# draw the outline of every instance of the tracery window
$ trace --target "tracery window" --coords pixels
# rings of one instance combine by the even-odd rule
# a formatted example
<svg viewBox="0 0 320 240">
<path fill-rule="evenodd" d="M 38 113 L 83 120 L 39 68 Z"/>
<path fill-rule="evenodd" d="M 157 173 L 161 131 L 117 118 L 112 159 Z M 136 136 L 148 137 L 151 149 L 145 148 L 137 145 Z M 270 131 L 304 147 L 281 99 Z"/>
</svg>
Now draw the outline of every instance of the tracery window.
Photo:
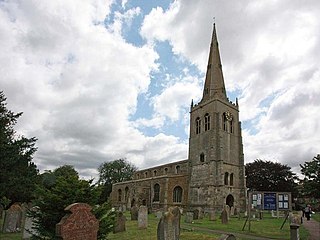
<svg viewBox="0 0 320 240">
<path fill-rule="evenodd" d="M 233 186 L 233 178 L 234 174 L 232 172 L 230 175 L 230 186 Z"/>
<path fill-rule="evenodd" d="M 200 162 L 204 162 L 205 161 L 205 157 L 204 153 L 201 153 L 200 156 Z"/>
<path fill-rule="evenodd" d="M 160 185 L 159 184 L 155 184 L 154 187 L 154 194 L 153 201 L 156 202 L 160 201 Z"/>
<path fill-rule="evenodd" d="M 224 184 L 227 185 L 228 185 L 228 182 L 229 174 L 227 171 L 224 176 Z"/>
<path fill-rule="evenodd" d="M 182 188 L 180 186 L 176 186 L 173 191 L 173 202 L 178 203 L 182 202 Z"/>
<path fill-rule="evenodd" d="M 121 202 L 122 198 L 122 190 L 120 189 L 118 189 L 118 201 Z"/>
<path fill-rule="evenodd" d="M 210 130 L 210 116 L 207 112 L 204 117 L 204 130 L 206 131 Z"/>
<path fill-rule="evenodd" d="M 198 116 L 198 118 L 196 118 L 196 134 L 200 134 L 201 130 L 201 120 Z"/>
<path fill-rule="evenodd" d="M 233 120 L 231 121 L 230 122 L 230 133 L 233 133 L 234 131 L 234 124 Z"/>
<path fill-rule="evenodd" d="M 223 113 L 222 118 L 223 126 L 223 130 L 226 131 L 227 131 L 227 121 L 228 123 L 227 118 L 225 113 Z"/>
</svg>

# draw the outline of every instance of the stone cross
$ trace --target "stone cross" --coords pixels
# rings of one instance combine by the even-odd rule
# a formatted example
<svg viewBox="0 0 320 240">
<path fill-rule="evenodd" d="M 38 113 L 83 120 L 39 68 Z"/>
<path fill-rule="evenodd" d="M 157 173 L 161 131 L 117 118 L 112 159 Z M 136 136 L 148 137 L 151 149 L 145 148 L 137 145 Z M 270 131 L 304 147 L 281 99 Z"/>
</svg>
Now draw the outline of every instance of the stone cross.
<svg viewBox="0 0 320 240">
<path fill-rule="evenodd" d="M 157 231 L 157 240 L 179 240 L 180 232 L 180 220 L 181 216 L 180 211 L 178 207 L 170 207 L 166 213 L 162 216 L 158 224 Z"/>
<path fill-rule="evenodd" d="M 97 240 L 97 234 L 99 227 L 99 222 L 91 212 L 91 206 L 85 203 L 74 203 L 65 208 L 65 211 L 68 211 L 72 213 L 64 216 L 61 220 L 56 226 L 56 235 L 64 240 Z"/>
<path fill-rule="evenodd" d="M 126 231 L 126 218 L 123 214 L 122 212 L 118 212 L 116 216 L 114 228 L 114 233 L 122 232 Z"/>
<path fill-rule="evenodd" d="M 146 229 L 148 225 L 148 208 L 145 206 L 141 206 L 139 207 L 138 216 L 138 228 L 141 229 Z"/>
</svg>

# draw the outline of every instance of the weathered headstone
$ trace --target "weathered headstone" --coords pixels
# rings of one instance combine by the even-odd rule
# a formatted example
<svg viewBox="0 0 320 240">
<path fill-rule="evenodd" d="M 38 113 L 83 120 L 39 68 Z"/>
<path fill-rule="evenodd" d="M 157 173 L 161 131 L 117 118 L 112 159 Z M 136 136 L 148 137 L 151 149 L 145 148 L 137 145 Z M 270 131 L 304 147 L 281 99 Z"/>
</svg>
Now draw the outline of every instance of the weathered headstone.
<svg viewBox="0 0 320 240">
<path fill-rule="evenodd" d="M 216 218 L 215 211 L 213 210 L 209 212 L 209 221 L 216 221 Z"/>
<path fill-rule="evenodd" d="M 221 213 L 221 218 L 222 224 L 228 224 L 228 214 L 226 210 L 227 209 L 223 209 L 223 211 Z"/>
<path fill-rule="evenodd" d="M 131 215 L 131 220 L 138 220 L 138 207 L 136 206 L 132 206 L 134 207 L 131 207 L 130 213 Z"/>
<path fill-rule="evenodd" d="M 157 239 L 160 240 L 179 240 L 180 232 L 180 221 L 181 215 L 180 211 L 178 207 L 170 207 L 166 213 L 162 216 L 158 224 L 157 231 Z"/>
<path fill-rule="evenodd" d="M 222 234 L 219 239 L 220 240 L 236 240 L 236 237 L 232 234 Z"/>
<path fill-rule="evenodd" d="M 5 215 L 3 227 L 3 232 L 6 233 L 10 233 L 17 232 L 21 231 L 22 211 L 22 210 L 19 204 L 13 204 L 6 212 L 5 210 Z"/>
<path fill-rule="evenodd" d="M 115 224 L 114 223 L 114 228 L 113 232 L 115 233 L 122 232 L 126 231 L 126 218 L 123 214 L 122 212 L 118 212 L 116 215 Z"/>
<path fill-rule="evenodd" d="M 138 228 L 141 229 L 146 229 L 148 225 L 148 209 L 147 207 L 142 205 L 142 206 L 139 207 L 138 216 Z"/>
<path fill-rule="evenodd" d="M 196 208 L 193 212 L 193 219 L 195 220 L 199 219 L 199 210 L 197 209 Z"/>
<path fill-rule="evenodd" d="M 91 212 L 91 208 L 88 204 L 84 203 L 74 203 L 65 208 L 65 211 L 69 211 L 72 212 L 64 216 L 61 220 L 56 226 L 56 235 L 60 237 L 64 240 L 97 240 L 97 234 L 99 227 L 99 222 Z"/>
<path fill-rule="evenodd" d="M 230 216 L 234 216 L 235 214 L 235 208 L 233 205 L 230 209 Z"/>
<path fill-rule="evenodd" d="M 162 217 L 163 213 L 161 211 L 157 211 L 156 214 L 156 218 L 159 219 Z"/>
<path fill-rule="evenodd" d="M 227 205 L 226 204 L 225 209 L 227 213 L 228 221 L 230 218 L 230 206 Z"/>
<path fill-rule="evenodd" d="M 33 219 L 27 215 L 24 222 L 23 237 L 22 239 L 24 240 L 31 239 L 32 235 L 36 235 L 36 233 L 34 229 L 33 230 L 34 225 L 35 227 Z M 31 208 L 31 211 L 37 211 L 37 209 L 38 208 L 35 207 Z"/>
<path fill-rule="evenodd" d="M 194 214 L 193 212 L 186 212 L 185 218 L 185 222 L 188 223 L 192 223 Z"/>
</svg>

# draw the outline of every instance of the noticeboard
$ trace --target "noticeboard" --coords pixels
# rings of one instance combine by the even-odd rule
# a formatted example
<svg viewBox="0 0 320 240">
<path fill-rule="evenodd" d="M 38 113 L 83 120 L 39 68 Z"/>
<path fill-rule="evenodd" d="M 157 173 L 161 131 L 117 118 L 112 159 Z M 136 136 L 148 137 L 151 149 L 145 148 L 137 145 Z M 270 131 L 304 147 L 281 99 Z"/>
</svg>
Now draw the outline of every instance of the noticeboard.
<svg viewBox="0 0 320 240">
<path fill-rule="evenodd" d="M 277 204 L 276 197 L 276 193 L 265 193 L 263 194 L 264 198 L 264 209 L 267 210 L 277 210 Z"/>
</svg>

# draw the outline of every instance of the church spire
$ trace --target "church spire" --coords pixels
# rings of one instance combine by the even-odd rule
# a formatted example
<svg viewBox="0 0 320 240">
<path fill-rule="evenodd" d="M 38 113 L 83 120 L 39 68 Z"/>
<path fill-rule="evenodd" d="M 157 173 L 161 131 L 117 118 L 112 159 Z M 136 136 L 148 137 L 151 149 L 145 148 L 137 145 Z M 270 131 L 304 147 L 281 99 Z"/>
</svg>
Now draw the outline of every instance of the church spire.
<svg viewBox="0 0 320 240">
<path fill-rule="evenodd" d="M 201 101 L 205 101 L 214 98 L 222 99 L 223 100 L 227 100 L 227 97 L 225 88 L 223 75 L 221 62 L 219 50 L 218 45 L 217 35 L 216 32 L 215 24 L 214 22 L 213 28 L 213 32 L 211 41 L 210 50 L 207 69 L 205 82 L 203 92 L 203 96 Z"/>
</svg>

